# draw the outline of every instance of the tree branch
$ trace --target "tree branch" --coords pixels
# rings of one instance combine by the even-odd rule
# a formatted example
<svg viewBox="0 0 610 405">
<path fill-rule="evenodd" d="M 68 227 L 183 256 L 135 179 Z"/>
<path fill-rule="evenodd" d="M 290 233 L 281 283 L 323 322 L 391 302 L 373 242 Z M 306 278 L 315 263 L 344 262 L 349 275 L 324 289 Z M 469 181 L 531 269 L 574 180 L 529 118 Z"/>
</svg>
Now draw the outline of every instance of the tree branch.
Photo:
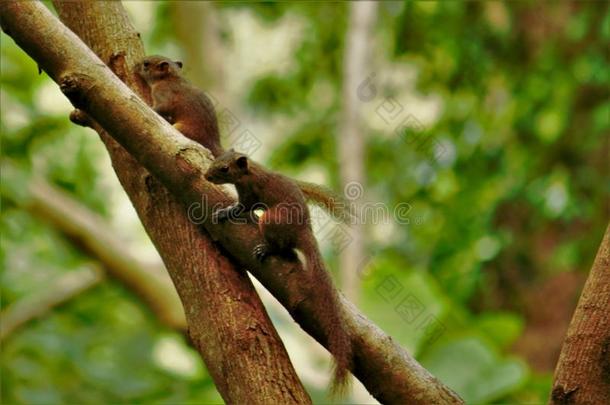
<svg viewBox="0 0 610 405">
<path fill-rule="evenodd" d="M 145 170 L 109 135 L 102 131 L 101 137 L 106 145 L 118 177 L 131 200 L 144 226 L 160 254 L 181 298 L 189 327 L 188 332 L 194 345 L 202 356 L 219 392 L 227 403 L 309 403 L 310 399 L 296 375 L 284 347 L 246 274 L 237 270 L 228 259 L 208 237 L 189 221 L 181 204 L 154 178 Z M 4 29 L 21 38 L 17 42 L 46 48 L 57 57 L 49 59 L 46 51 L 34 52 L 54 79 L 58 79 L 57 72 L 73 79 L 72 72 L 77 72 L 76 78 L 94 77 L 100 70 L 105 72 L 88 91 L 93 94 L 114 82 L 132 99 L 138 100 L 140 109 L 149 110 L 73 33 L 64 26 L 39 2 L 3 1 L 0 5 L 0 20 Z M 145 98 L 147 93 L 128 68 L 145 55 L 138 35 L 133 29 L 120 2 L 56 2 L 56 7 L 61 15 L 116 72 Z M 101 109 L 112 115 L 114 110 L 130 107 L 130 102 L 123 100 L 115 107 L 99 105 Z M 85 72 L 80 69 L 81 62 L 97 68 Z M 93 119 L 100 121 L 98 116 L 90 114 Z M 141 141 L 146 146 L 146 135 Z"/>
<path fill-rule="evenodd" d="M 38 179 L 30 183 L 28 197 L 15 201 L 26 209 L 50 223 L 58 230 L 66 235 L 103 265 L 99 270 L 99 276 L 95 281 L 91 281 L 91 270 L 85 269 L 66 281 L 59 279 L 45 290 L 43 294 L 34 294 L 15 304 L 19 310 L 13 314 L 12 307 L 0 313 L 0 341 L 5 339 L 17 329 L 32 319 L 40 317 L 45 313 L 90 289 L 103 280 L 102 271 L 120 282 L 142 300 L 165 326 L 184 333 L 187 329 L 183 308 L 174 286 L 162 263 L 147 266 L 131 254 L 125 245 L 112 236 L 117 232 L 109 226 L 107 222 L 78 201 L 43 179 Z M 312 365 L 320 358 L 314 358 L 299 366 L 307 368 L 300 370 L 299 375 L 304 382 L 321 390 L 330 380 L 318 374 L 318 370 Z M 277 316 L 290 323 L 290 318 L 275 299 L 268 295 L 261 298 L 266 307 L 275 307 Z M 58 304 L 44 305 L 49 295 L 62 298 Z M 8 168 L 3 164 L 2 168 L 5 172 Z M 66 288 L 67 283 L 71 289 Z"/>
<path fill-rule="evenodd" d="M 25 201 L 25 205 L 28 210 L 50 222 L 59 230 L 73 239 L 102 264 L 110 275 L 121 282 L 143 300 L 157 316 L 162 323 L 171 328 L 186 331 L 187 326 L 182 305 L 174 287 L 163 266 L 147 266 L 129 253 L 116 235 L 114 230 L 109 227 L 103 219 L 63 192 L 41 179 L 36 179 L 29 185 L 30 199 Z"/>
<path fill-rule="evenodd" d="M 189 212 L 198 207 L 207 218 L 216 207 L 229 205 L 232 201 L 219 189 L 204 181 L 203 174 L 210 162 L 208 151 L 185 138 L 151 110 L 121 82 L 70 32 L 64 28 L 47 12 L 41 12 L 39 3 L 23 2 L 2 3 L 2 25 L 23 49 L 38 62 L 61 87 L 64 92 L 78 108 L 84 109 L 98 122 L 128 151 L 175 195 L 189 207 Z M 344 300 L 347 320 L 355 355 L 353 372 L 376 398 L 385 403 L 462 403 L 460 398 L 423 368 L 402 348 Z M 262 242 L 256 226 L 230 223 L 216 224 L 206 220 L 204 227 L 243 266 L 249 269 L 261 282 L 289 311 L 295 320 L 312 336 L 325 345 L 327 340 L 309 296 L 311 292 L 304 290 L 306 276 L 298 264 L 273 257 L 262 265 L 250 255 L 254 246 Z"/>
<path fill-rule="evenodd" d="M 561 405 L 566 404 L 598 404 L 607 403 L 610 393 L 610 223 L 607 228 L 586 283 L 584 287 L 566 336 L 555 372 L 553 388 L 550 400 L 551 404 Z"/>
<path fill-rule="evenodd" d="M 5 339 L 20 327 L 32 319 L 39 317 L 52 309 L 68 301 L 102 281 L 103 277 L 101 269 L 92 265 L 79 270 L 66 273 L 62 275 L 52 282 L 42 291 L 36 293 L 32 293 L 14 303 L 5 309 L 0 314 L 0 341 Z"/>
</svg>

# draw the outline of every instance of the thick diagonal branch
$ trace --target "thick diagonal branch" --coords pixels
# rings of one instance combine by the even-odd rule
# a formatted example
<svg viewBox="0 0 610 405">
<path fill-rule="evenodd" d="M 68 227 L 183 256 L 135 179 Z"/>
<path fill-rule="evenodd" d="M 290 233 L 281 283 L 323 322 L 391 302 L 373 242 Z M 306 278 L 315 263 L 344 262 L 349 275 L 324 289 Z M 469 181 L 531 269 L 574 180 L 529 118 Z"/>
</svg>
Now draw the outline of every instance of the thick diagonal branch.
<svg viewBox="0 0 610 405">
<path fill-rule="evenodd" d="M 193 212 L 193 208 L 199 208 L 201 217 L 208 217 L 215 208 L 232 202 L 222 190 L 212 186 L 203 179 L 203 173 L 209 164 L 209 153 L 200 146 L 187 140 L 156 114 L 108 70 L 91 51 L 49 14 L 39 10 L 37 3 L 4 3 L 2 7 L 2 23 L 19 45 L 34 58 L 61 87 L 64 92 L 76 106 L 85 110 L 110 133 L 130 153 Z M 349 304 L 344 302 L 355 355 L 353 372 L 376 398 L 385 403 L 462 403 L 461 399 L 423 368 L 402 348 Z M 262 242 L 255 226 L 229 223 L 220 224 L 204 221 L 205 228 L 241 265 L 249 269 L 276 298 L 287 308 L 298 323 L 321 343 L 326 345 L 326 335 L 320 324 L 314 305 L 307 300 L 301 301 L 297 297 L 307 296 L 309 292 L 301 290 L 306 276 L 298 264 L 273 257 L 262 265 L 251 256 L 254 246 Z"/>
<path fill-rule="evenodd" d="M 181 204 L 157 181 L 145 170 L 107 133 L 101 130 L 101 137 L 107 147 L 116 173 L 133 204 L 146 230 L 161 256 L 181 298 L 188 325 L 188 333 L 194 345 L 202 356 L 219 392 L 227 403 L 309 403 L 310 399 L 296 375 L 284 347 L 246 274 L 237 270 L 231 262 L 208 237 L 189 221 Z M 117 79 L 89 49 L 39 2 L 4 2 L 0 3 L 0 16 L 3 28 L 21 37 L 24 43 L 36 43 L 56 54 L 56 58 L 48 59 L 41 53 L 36 56 L 51 75 L 57 79 L 56 73 L 77 72 L 95 77 L 96 71 L 80 71 L 81 62 L 101 68 L 106 72 L 89 90 L 94 93 Z M 59 2 L 55 4 L 60 14 L 117 73 L 142 95 L 142 88 L 126 68 L 145 55 L 143 47 L 120 2 Z M 99 107 L 111 115 L 115 115 L 111 103 Z M 86 52 L 86 60 L 80 59 L 82 55 L 76 49 Z M 138 98 L 130 92 L 130 97 Z"/>
</svg>

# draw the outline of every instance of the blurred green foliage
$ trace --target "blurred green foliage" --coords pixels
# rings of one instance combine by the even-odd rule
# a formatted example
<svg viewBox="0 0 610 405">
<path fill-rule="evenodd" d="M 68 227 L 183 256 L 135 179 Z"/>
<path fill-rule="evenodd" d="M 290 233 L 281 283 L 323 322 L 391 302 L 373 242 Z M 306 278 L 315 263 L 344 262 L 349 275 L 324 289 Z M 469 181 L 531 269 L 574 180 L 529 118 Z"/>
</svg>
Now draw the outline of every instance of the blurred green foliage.
<svg viewBox="0 0 610 405">
<path fill-rule="evenodd" d="M 608 136 L 610 132 L 610 70 L 607 47 L 610 40 L 610 14 L 607 2 L 549 3 L 521 2 L 410 2 L 380 2 L 375 37 L 378 49 L 371 64 L 375 97 L 362 100 L 368 121 L 366 154 L 367 198 L 394 206 L 404 201 L 412 205 L 410 225 L 389 227 L 389 238 L 370 238 L 367 253 L 370 259 L 363 277 L 362 307 L 367 315 L 417 356 L 422 364 L 471 403 L 546 403 L 551 383 L 550 373 L 536 372 L 511 349 L 526 327 L 524 290 L 564 271 L 587 272 L 608 219 Z M 173 370 L 158 359 L 159 347 L 175 347 L 188 359 L 198 358 L 181 338 L 164 329 L 130 292 L 109 280 L 14 334 L 1 346 L 2 403 L 208 403 L 220 400 L 207 373 L 197 366 L 188 373 Z M 30 173 L 45 177 L 102 215 L 109 216 L 107 183 L 103 181 L 104 149 L 93 133 L 69 124 L 66 111 L 50 107 L 44 97 L 54 85 L 8 37 L 1 35 L 2 162 L 20 170 L 2 172 L 0 230 L 2 234 L 0 287 L 3 307 L 42 288 L 59 274 L 80 268 L 89 259 L 58 232 L 19 206 L 20 194 Z M 336 143 L 341 107 L 343 45 L 348 22 L 346 3 L 216 3 L 216 12 L 228 22 L 233 11 L 248 12 L 271 28 L 296 15 L 306 30 L 292 53 L 294 67 L 281 74 L 275 73 L 256 78 L 242 97 L 244 107 L 261 119 L 288 118 L 293 126 L 270 156 L 268 165 L 295 175 L 313 166 L 324 170 L 333 185 L 338 186 Z M 150 54 L 165 49 L 174 41 L 167 3 L 150 3 L 154 24 L 142 33 Z M 400 101 L 405 113 L 385 124 L 377 114 L 409 92 L 439 100 L 435 119 L 420 118 L 417 106 Z M 403 77 L 388 79 L 393 72 L 416 71 L 414 87 Z M 399 124 L 407 116 L 417 125 L 403 130 Z M 430 141 L 424 148 L 418 140 Z"/>
<path fill-rule="evenodd" d="M 569 3 L 553 4 L 481 2 L 407 2 L 403 4 L 381 3 L 376 38 L 388 60 L 371 61 L 375 97 L 362 103 L 379 113 L 395 104 L 408 89 L 406 82 L 388 83 L 382 80 L 383 70 L 417 68 L 416 93 L 440 97 L 440 116 L 431 125 L 422 125 L 413 106 L 401 103 L 404 113 L 381 128 L 369 127 L 366 166 L 369 198 L 394 206 L 406 200 L 413 206 L 413 222 L 380 243 L 370 242 L 370 275 L 365 281 L 364 307 L 371 318 L 417 354 L 423 364 L 462 395 L 468 403 L 529 401 L 545 403 L 550 389 L 550 375 L 531 374 L 526 364 L 510 355 L 510 348 L 525 328 L 523 286 L 534 285 L 562 271 L 587 271 L 608 220 L 608 136 L 610 132 L 610 67 L 608 61 L 610 14 L 607 3 Z M 269 164 L 296 173 L 312 164 L 325 166 L 330 174 L 338 173 L 334 139 L 328 134 L 337 133 L 343 80 L 340 63 L 335 63 L 327 38 L 329 29 L 339 36 L 345 29 L 345 16 L 329 26 L 320 17 L 308 20 L 312 41 L 305 40 L 293 53 L 300 62 L 288 75 L 263 77 L 253 85 L 248 101 L 259 114 L 289 115 L 302 121 L 274 152 Z M 321 111 L 316 100 L 309 97 L 319 82 L 332 86 L 330 107 Z M 434 316 L 443 331 L 432 343 L 418 326 L 426 314 Z M 402 120 L 410 115 L 423 129 L 394 133 Z M 302 12 L 302 5 L 273 4 L 284 12 Z M 396 297 L 389 297 L 383 287 L 391 279 Z M 319 15 L 335 15 L 337 8 L 321 9 Z M 430 149 L 420 146 L 415 136 L 429 141 Z M 419 318 L 409 321 L 422 309 Z M 313 62 L 302 55 L 313 55 Z"/>
</svg>

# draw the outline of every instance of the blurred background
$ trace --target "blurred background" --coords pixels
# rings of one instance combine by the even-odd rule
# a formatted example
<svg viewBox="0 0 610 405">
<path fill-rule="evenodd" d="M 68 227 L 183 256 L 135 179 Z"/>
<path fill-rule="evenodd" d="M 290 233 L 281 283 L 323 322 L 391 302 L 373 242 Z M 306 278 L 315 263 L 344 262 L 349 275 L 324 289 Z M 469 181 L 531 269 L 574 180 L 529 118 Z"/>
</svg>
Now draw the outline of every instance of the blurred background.
<svg viewBox="0 0 610 405">
<path fill-rule="evenodd" d="M 469 403 L 546 404 L 553 372 L 565 332 L 609 217 L 608 142 L 610 131 L 610 10 L 607 2 L 493 2 L 267 3 L 124 2 L 148 52 L 183 60 L 185 75 L 214 98 L 226 145 L 251 153 L 254 158 L 288 175 L 325 184 L 363 205 L 381 203 L 391 215 L 348 230 L 321 217 L 316 230 L 326 258 L 344 292 L 371 319 L 409 350 L 428 370 L 459 393 Z M 104 147 L 94 132 L 69 123 L 71 107 L 53 82 L 3 33 L 1 37 L 1 140 L 2 144 L 1 283 L 1 402 L 37 404 L 72 403 L 221 403 L 203 363 L 181 333 L 185 323 L 159 259 L 114 175 Z M 264 301 L 314 402 L 325 402 L 330 360 L 324 350 L 294 325 L 285 311 L 260 287 Z M 152 303 L 137 276 L 147 270 L 160 304 Z M 357 383 L 344 402 L 375 403 Z M 115 266 L 103 251 L 126 258 L 129 271 Z"/>
</svg>

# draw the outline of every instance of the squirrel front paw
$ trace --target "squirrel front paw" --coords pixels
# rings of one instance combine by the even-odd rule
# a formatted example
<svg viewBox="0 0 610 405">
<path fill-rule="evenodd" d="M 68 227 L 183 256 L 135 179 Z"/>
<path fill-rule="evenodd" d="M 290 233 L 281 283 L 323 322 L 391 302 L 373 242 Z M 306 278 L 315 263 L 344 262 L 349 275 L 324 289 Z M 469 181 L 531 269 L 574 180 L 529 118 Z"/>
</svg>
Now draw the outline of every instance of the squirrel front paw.
<svg viewBox="0 0 610 405">
<path fill-rule="evenodd" d="M 253 250 L 253 255 L 258 261 L 262 262 L 269 254 L 269 249 L 267 245 L 265 244 L 258 244 Z"/>
</svg>

